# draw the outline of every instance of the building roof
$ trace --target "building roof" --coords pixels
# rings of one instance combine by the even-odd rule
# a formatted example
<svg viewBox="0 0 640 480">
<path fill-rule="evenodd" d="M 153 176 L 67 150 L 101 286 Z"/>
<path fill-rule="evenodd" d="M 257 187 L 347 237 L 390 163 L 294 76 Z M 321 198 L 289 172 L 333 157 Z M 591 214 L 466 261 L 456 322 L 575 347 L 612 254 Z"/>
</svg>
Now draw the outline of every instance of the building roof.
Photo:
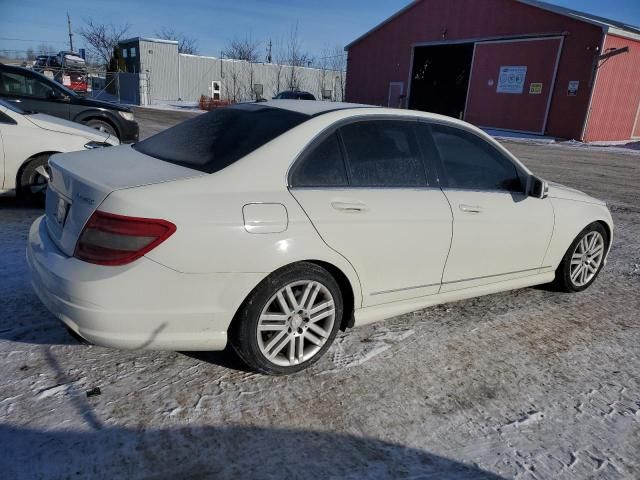
<svg viewBox="0 0 640 480">
<path fill-rule="evenodd" d="M 179 42 L 176 40 L 170 40 L 153 38 L 145 37 L 134 37 L 127 39 L 121 40 L 117 43 L 119 44 L 123 44 L 138 41 L 138 42 L 143 41 L 156 43 L 160 43 L 173 44 L 178 45 Z"/>
<path fill-rule="evenodd" d="M 640 40 L 640 27 L 582 12 L 559 6 L 539 0 L 514 0 L 514 1 L 548 11 L 580 21 L 588 23 L 601 27 L 605 33 L 616 35 L 636 40 Z M 344 50 L 348 50 L 354 45 L 378 30 L 421 2 L 423 0 L 413 0 L 412 2 L 383 21 L 347 45 Z"/>
</svg>

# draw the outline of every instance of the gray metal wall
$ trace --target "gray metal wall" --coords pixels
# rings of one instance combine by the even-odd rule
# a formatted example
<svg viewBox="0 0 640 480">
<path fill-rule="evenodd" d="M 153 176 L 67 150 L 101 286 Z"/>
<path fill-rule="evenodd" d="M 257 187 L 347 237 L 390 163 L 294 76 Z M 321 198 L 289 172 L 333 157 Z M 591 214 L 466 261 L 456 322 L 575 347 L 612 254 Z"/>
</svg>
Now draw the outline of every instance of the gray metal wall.
<svg viewBox="0 0 640 480">
<path fill-rule="evenodd" d="M 152 103 L 177 100 L 179 96 L 178 89 L 179 76 L 178 75 L 178 47 L 177 43 L 160 42 L 153 42 L 145 40 L 140 40 L 139 48 L 140 62 L 140 73 L 146 74 L 148 83 L 148 97 Z"/>
<path fill-rule="evenodd" d="M 345 72 L 271 64 L 253 63 L 243 61 L 183 54 L 179 54 L 177 42 L 138 38 L 121 43 L 122 47 L 137 46 L 142 93 L 138 96 L 142 104 L 164 103 L 179 100 L 197 102 L 202 95 L 212 96 L 212 81 L 221 82 L 221 99 L 238 102 L 255 99 L 253 93 L 253 85 L 259 84 L 263 86 L 263 98 L 269 99 L 281 91 L 288 90 L 292 82 L 298 89 L 311 92 L 318 99 L 322 99 L 322 89 L 331 90 L 331 100 L 342 101 Z"/>
<path fill-rule="evenodd" d="M 180 84 L 179 97 L 184 101 L 197 101 L 201 95 L 211 96 L 211 86 L 213 81 L 220 81 L 222 88 L 222 99 L 236 101 L 245 101 L 253 99 L 253 93 L 252 85 L 259 84 L 263 85 L 263 98 L 271 98 L 279 92 L 288 89 L 292 79 L 292 74 L 299 89 L 311 92 L 320 100 L 322 96 L 322 88 L 332 90 L 332 101 L 342 101 L 342 93 L 340 85 L 344 83 L 344 72 L 339 72 L 312 68 L 294 67 L 273 64 L 251 63 L 244 61 L 180 54 Z"/>
</svg>

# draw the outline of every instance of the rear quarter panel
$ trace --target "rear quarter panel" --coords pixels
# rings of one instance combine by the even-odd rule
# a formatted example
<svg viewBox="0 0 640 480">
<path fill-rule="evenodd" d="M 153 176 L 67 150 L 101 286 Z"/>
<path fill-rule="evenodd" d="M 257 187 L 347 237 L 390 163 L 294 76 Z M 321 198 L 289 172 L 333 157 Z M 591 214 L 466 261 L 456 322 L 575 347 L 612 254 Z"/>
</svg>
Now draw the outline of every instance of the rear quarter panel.
<svg viewBox="0 0 640 480">
<path fill-rule="evenodd" d="M 177 230 L 169 239 L 147 254 L 148 258 L 180 272 L 192 274 L 221 273 L 261 273 L 261 279 L 279 268 L 298 261 L 313 260 L 327 262 L 340 269 L 351 283 L 356 307 L 361 304 L 360 284 L 357 274 L 349 262 L 323 242 L 304 212 L 286 187 L 286 173 L 290 162 L 295 156 L 288 150 L 298 151 L 296 146 L 273 142 L 255 159 L 253 154 L 223 170 L 210 175 L 115 191 L 106 198 L 98 209 L 111 213 L 168 220 L 176 224 Z M 286 230 L 272 233 L 249 233 L 245 227 L 243 206 L 254 203 L 281 204 L 286 211 Z"/>
</svg>

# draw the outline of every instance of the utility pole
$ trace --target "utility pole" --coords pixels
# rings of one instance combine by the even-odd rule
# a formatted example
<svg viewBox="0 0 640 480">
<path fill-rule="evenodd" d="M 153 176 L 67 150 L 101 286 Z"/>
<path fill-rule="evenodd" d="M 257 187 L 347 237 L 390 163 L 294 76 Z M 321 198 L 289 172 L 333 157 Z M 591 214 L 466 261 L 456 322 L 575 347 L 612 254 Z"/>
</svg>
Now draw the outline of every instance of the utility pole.
<svg viewBox="0 0 640 480">
<path fill-rule="evenodd" d="M 70 47 L 70 51 L 74 52 L 73 51 L 73 42 L 72 38 L 73 36 L 71 26 L 70 16 L 68 12 L 67 13 L 68 27 L 69 43 Z"/>
<path fill-rule="evenodd" d="M 267 60 L 267 63 L 272 63 L 272 42 L 270 38 L 268 46 Z"/>
</svg>

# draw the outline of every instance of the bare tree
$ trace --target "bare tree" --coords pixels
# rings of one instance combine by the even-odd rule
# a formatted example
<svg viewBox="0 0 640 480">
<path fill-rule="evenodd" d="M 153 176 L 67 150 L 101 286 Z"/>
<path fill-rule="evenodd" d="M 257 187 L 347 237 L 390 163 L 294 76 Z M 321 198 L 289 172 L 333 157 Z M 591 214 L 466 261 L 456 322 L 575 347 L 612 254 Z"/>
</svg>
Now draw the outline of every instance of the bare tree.
<svg viewBox="0 0 640 480">
<path fill-rule="evenodd" d="M 85 26 L 79 29 L 78 32 L 84 39 L 90 52 L 96 57 L 105 65 L 109 64 L 111 58 L 115 48 L 117 48 L 119 41 L 123 39 L 129 30 L 130 24 L 119 25 L 109 24 L 104 24 L 96 22 L 91 19 L 85 19 Z"/>
<path fill-rule="evenodd" d="M 315 67 L 319 70 L 316 75 L 317 81 L 317 98 L 324 99 L 324 89 L 331 89 L 331 73 L 328 71 L 331 58 L 331 51 L 328 47 L 324 47 L 321 52 L 319 57 L 316 62 Z"/>
<path fill-rule="evenodd" d="M 286 85 L 289 90 L 298 90 L 300 87 L 300 81 L 299 68 L 307 66 L 313 62 L 313 58 L 307 53 L 303 52 L 298 30 L 298 25 L 297 23 L 291 28 L 286 47 L 287 63 L 289 66 L 286 78 Z"/>
<path fill-rule="evenodd" d="M 245 37 L 244 39 L 236 38 L 230 41 L 226 48 L 222 50 L 223 57 L 240 60 L 244 60 L 249 62 L 256 63 L 259 61 L 259 49 L 260 43 L 251 39 L 250 37 Z"/>
<path fill-rule="evenodd" d="M 51 55 L 56 53 L 56 49 L 52 46 L 44 43 L 40 43 L 42 44 L 39 44 L 36 50 L 37 54 L 42 55 Z"/>
<path fill-rule="evenodd" d="M 173 29 L 168 27 L 163 27 L 155 32 L 155 36 L 161 39 L 178 41 L 178 49 L 179 53 L 198 55 L 199 52 L 197 40 L 182 33 L 177 32 Z"/>
</svg>

